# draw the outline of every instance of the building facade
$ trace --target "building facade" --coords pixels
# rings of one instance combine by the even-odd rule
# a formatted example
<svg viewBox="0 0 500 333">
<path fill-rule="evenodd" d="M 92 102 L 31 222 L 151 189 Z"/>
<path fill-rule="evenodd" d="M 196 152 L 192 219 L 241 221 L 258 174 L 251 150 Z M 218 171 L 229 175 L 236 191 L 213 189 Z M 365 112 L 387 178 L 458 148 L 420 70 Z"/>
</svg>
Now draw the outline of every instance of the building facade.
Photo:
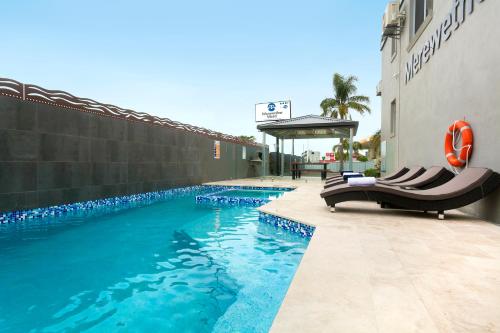
<svg viewBox="0 0 500 333">
<path fill-rule="evenodd" d="M 305 163 L 319 163 L 321 159 L 321 153 L 318 151 L 307 150 L 302 153 L 302 158 Z"/>
<path fill-rule="evenodd" d="M 385 24 L 381 47 L 382 67 L 382 80 L 377 88 L 382 100 L 382 155 L 385 172 L 390 172 L 398 167 L 420 165 L 427 167 L 435 165 L 448 166 L 444 151 L 444 139 L 447 128 L 457 120 L 464 119 L 470 123 L 474 132 L 474 146 L 469 166 L 490 168 L 500 172 L 500 154 L 496 145 L 500 137 L 500 42 L 500 27 L 497 20 L 500 14 L 500 2 L 493 0 L 403 0 L 389 5 L 384 20 Z M 500 190 L 484 200 L 464 208 L 466 212 L 493 221 L 500 222 Z"/>
</svg>

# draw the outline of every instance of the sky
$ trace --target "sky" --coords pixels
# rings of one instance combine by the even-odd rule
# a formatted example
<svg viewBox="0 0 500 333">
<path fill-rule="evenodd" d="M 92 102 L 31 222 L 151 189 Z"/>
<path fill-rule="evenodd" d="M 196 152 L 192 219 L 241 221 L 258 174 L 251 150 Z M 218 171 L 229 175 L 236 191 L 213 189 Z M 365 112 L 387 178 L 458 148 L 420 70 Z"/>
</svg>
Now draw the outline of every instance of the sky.
<svg viewBox="0 0 500 333">
<path fill-rule="evenodd" d="M 375 88 L 381 77 L 380 43 L 381 19 L 387 0 L 352 1 L 342 0 L 298 1 L 200 1 L 135 0 L 111 1 L 24 0 L 20 1 L 0 1 L 0 27 L 3 32 L 0 56 L 0 76 L 38 85 L 48 89 L 64 90 L 75 95 L 148 113 L 234 135 L 254 135 L 260 141 L 263 137 L 256 129 L 254 104 L 261 102 L 292 100 L 292 116 L 322 113 L 319 104 L 324 98 L 333 96 L 331 80 L 334 73 L 358 76 L 358 94 L 370 96 L 372 113 L 362 117 L 353 112 L 353 119 L 360 121 L 356 139 L 367 137 L 380 128 L 380 98 L 375 96 Z M 323 152 L 331 150 L 335 139 L 296 140 L 295 154 L 307 148 Z M 285 152 L 291 152 L 291 142 L 285 143 Z M 268 136 L 267 142 L 274 151 L 273 139 Z"/>
</svg>

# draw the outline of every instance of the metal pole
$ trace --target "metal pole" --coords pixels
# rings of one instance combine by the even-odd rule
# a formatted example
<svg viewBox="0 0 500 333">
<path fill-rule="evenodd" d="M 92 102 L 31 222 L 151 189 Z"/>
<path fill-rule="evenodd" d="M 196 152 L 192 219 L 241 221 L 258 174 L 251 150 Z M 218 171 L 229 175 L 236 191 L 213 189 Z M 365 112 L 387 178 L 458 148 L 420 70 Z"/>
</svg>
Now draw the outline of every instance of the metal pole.
<svg viewBox="0 0 500 333">
<path fill-rule="evenodd" d="M 279 152 L 280 154 L 279 141 L 279 137 L 276 137 L 276 159 L 275 163 L 276 169 L 275 171 L 277 176 L 281 175 L 280 174 L 280 157 Z"/>
<path fill-rule="evenodd" d="M 282 138 L 281 141 L 281 175 L 283 178 L 284 174 L 285 155 L 284 152 L 284 138 Z"/>
<path fill-rule="evenodd" d="M 262 178 L 264 179 L 266 176 L 266 162 L 267 158 L 266 153 L 266 134 L 267 133 L 263 132 L 262 143 Z"/>
<path fill-rule="evenodd" d="M 350 128 L 349 148 L 349 171 L 354 171 L 353 168 L 353 140 L 354 128 Z"/>
</svg>

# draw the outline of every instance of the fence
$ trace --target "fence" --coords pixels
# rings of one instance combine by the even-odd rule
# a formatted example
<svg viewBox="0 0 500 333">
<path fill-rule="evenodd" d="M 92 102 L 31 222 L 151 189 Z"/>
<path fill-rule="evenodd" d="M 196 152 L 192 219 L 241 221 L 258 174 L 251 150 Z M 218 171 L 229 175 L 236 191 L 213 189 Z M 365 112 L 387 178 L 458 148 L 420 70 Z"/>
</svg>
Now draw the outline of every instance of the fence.
<svg viewBox="0 0 500 333">
<path fill-rule="evenodd" d="M 66 92 L 58 90 L 50 90 L 31 84 L 26 84 L 7 78 L 0 78 L 0 95 L 12 97 L 20 99 L 24 101 L 29 101 L 47 104 L 81 111 L 114 118 L 146 123 L 159 126 L 163 126 L 193 133 L 217 139 L 250 146 L 258 146 L 258 144 L 244 141 L 234 136 L 225 134 L 200 127 L 179 122 L 166 118 L 162 118 L 145 113 L 137 112 L 133 110 L 121 108 L 117 106 L 109 104 L 104 104 L 88 98 L 80 98 Z"/>
<path fill-rule="evenodd" d="M 347 170 L 355 172 L 363 172 L 369 169 L 375 169 L 375 160 L 372 160 L 364 162 L 357 161 L 353 161 L 353 163 L 352 170 L 349 170 L 349 163 L 348 161 L 344 161 L 343 166 L 343 170 Z M 328 169 L 335 172 L 339 172 L 340 170 L 340 162 L 333 162 L 335 163 L 328 164 Z"/>
<path fill-rule="evenodd" d="M 354 172 L 363 172 L 369 169 L 375 169 L 375 161 L 373 160 L 369 160 L 371 161 L 363 162 L 357 161 L 353 161 L 353 165 L 352 170 Z M 327 169 L 334 172 L 339 172 L 340 170 L 340 162 L 333 162 L 335 163 L 330 163 L 327 165 Z M 312 170 L 323 170 L 324 165 L 307 165 L 307 169 Z M 344 161 L 343 166 L 343 170 L 349 170 L 349 163 L 348 161 Z"/>
<path fill-rule="evenodd" d="M 369 160 L 371 161 L 363 162 L 357 161 L 353 161 L 353 165 L 352 170 L 354 172 L 364 172 L 369 169 L 375 169 L 375 164 L 376 164 L 375 160 Z M 335 162 L 327 164 L 327 169 L 334 172 L 340 172 L 340 162 Z M 318 164 L 312 164 L 305 167 L 309 170 L 317 170 L 319 171 L 324 169 L 324 165 Z M 343 166 L 343 170 L 349 170 L 349 162 L 344 160 Z M 285 175 L 290 175 L 289 170 L 286 170 Z M 320 175 L 318 172 L 318 176 Z"/>
</svg>

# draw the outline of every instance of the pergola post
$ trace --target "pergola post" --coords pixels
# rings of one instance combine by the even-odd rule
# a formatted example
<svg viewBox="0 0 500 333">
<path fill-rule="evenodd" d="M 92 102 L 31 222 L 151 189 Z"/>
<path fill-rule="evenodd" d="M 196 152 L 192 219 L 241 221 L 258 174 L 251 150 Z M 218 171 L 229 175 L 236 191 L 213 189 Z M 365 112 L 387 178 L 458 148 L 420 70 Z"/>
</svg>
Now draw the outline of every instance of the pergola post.
<svg viewBox="0 0 500 333">
<path fill-rule="evenodd" d="M 281 138 L 281 172 L 280 172 L 282 177 L 284 176 L 285 164 L 284 144 L 284 138 Z"/>
<path fill-rule="evenodd" d="M 279 141 L 279 137 L 276 136 L 276 156 L 275 167 L 276 167 L 275 171 L 277 176 L 281 175 L 280 174 L 280 154 Z"/>
<path fill-rule="evenodd" d="M 349 136 L 349 171 L 354 171 L 353 168 L 353 144 L 354 128 L 351 127 L 349 130 L 350 135 Z"/>
<path fill-rule="evenodd" d="M 265 132 L 261 132 L 263 133 L 262 144 L 262 178 L 264 179 L 266 176 L 266 162 L 267 158 L 266 153 L 266 134 Z"/>
</svg>

